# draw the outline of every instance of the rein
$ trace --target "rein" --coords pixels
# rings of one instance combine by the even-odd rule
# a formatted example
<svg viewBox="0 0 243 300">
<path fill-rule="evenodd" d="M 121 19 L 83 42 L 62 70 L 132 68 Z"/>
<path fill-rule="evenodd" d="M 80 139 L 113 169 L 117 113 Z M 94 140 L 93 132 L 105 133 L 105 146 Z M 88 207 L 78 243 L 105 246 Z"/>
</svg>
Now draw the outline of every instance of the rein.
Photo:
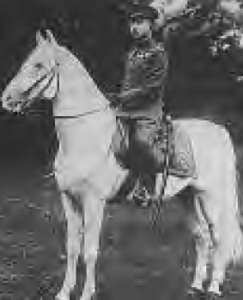
<svg viewBox="0 0 243 300">
<path fill-rule="evenodd" d="M 85 112 L 74 115 L 53 115 L 54 119 L 75 119 L 79 118 L 84 117 L 95 114 L 102 112 L 111 107 L 108 104 L 107 106 L 100 108 L 99 108 Z"/>
</svg>

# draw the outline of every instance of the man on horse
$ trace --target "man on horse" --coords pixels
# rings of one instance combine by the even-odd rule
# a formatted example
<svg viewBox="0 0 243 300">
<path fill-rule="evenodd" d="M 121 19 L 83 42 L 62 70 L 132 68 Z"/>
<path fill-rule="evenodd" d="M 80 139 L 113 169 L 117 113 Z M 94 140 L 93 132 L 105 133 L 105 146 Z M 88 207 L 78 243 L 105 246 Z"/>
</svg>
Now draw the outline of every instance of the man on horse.
<svg viewBox="0 0 243 300">
<path fill-rule="evenodd" d="M 129 11 L 129 23 L 130 31 L 133 41 L 133 45 L 128 55 L 125 70 L 125 74 L 120 93 L 117 98 L 118 115 L 119 115 L 123 125 L 127 129 L 129 137 L 129 168 L 136 174 L 137 182 L 132 194 L 134 198 L 147 202 L 155 197 L 155 178 L 156 174 L 162 171 L 165 166 L 167 147 L 168 149 L 168 128 L 164 110 L 164 89 L 168 66 L 168 60 L 166 51 L 162 43 L 157 43 L 153 36 L 153 30 L 155 22 L 159 15 L 156 9 L 151 6 L 136 4 Z"/>
</svg>

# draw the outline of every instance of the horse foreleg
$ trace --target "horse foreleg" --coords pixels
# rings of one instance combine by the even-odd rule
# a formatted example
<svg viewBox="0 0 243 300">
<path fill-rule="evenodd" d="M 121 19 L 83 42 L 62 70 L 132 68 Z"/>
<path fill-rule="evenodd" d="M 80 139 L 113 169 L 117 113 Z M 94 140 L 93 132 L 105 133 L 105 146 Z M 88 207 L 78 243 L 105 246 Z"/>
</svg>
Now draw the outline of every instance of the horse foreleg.
<svg viewBox="0 0 243 300">
<path fill-rule="evenodd" d="M 100 236 L 103 217 L 104 209 L 105 202 L 93 195 L 85 199 L 84 206 L 84 221 L 85 225 L 84 240 L 84 246 L 83 251 L 84 261 L 86 265 L 86 278 L 82 294 L 81 300 L 90 300 L 92 296 L 95 292 L 95 271 L 96 263 L 98 255 L 99 247 L 99 242 Z"/>
<path fill-rule="evenodd" d="M 62 287 L 60 291 L 55 298 L 58 300 L 69 300 L 70 294 L 74 288 L 76 283 L 76 269 L 79 255 L 80 255 L 82 243 L 83 233 L 83 219 L 80 211 L 74 209 L 71 198 L 66 193 L 62 193 L 62 201 L 67 223 L 67 240 L 66 245 L 67 259 L 67 263 L 64 281 Z"/>
</svg>

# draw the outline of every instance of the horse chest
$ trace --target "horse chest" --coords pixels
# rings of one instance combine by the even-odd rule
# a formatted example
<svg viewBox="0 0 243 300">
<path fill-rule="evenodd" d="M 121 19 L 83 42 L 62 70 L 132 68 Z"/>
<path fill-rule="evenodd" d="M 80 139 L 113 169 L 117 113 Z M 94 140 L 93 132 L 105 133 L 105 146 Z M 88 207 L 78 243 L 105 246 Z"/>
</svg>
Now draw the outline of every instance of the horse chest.
<svg viewBox="0 0 243 300">
<path fill-rule="evenodd" d="M 73 134 L 67 134 L 66 130 L 62 131 L 58 131 L 59 145 L 59 149 L 55 161 L 55 168 L 56 176 L 60 186 L 64 188 L 70 187 L 79 182 L 89 177 L 93 173 L 97 171 L 100 162 L 104 160 L 105 153 L 99 143 L 99 140 L 95 134 L 90 134 L 90 132 L 82 133 L 78 132 L 77 134 L 71 133 Z"/>
</svg>

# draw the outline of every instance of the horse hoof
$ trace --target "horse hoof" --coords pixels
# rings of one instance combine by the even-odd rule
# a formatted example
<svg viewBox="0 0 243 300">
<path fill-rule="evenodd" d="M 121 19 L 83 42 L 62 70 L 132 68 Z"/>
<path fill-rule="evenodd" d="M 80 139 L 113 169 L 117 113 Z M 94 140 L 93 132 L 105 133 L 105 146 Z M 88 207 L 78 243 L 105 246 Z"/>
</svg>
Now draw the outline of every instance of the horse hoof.
<svg viewBox="0 0 243 300">
<path fill-rule="evenodd" d="M 187 291 L 186 300 L 206 300 L 206 299 L 205 295 L 206 296 L 205 292 L 196 288 L 191 288 Z"/>
</svg>

